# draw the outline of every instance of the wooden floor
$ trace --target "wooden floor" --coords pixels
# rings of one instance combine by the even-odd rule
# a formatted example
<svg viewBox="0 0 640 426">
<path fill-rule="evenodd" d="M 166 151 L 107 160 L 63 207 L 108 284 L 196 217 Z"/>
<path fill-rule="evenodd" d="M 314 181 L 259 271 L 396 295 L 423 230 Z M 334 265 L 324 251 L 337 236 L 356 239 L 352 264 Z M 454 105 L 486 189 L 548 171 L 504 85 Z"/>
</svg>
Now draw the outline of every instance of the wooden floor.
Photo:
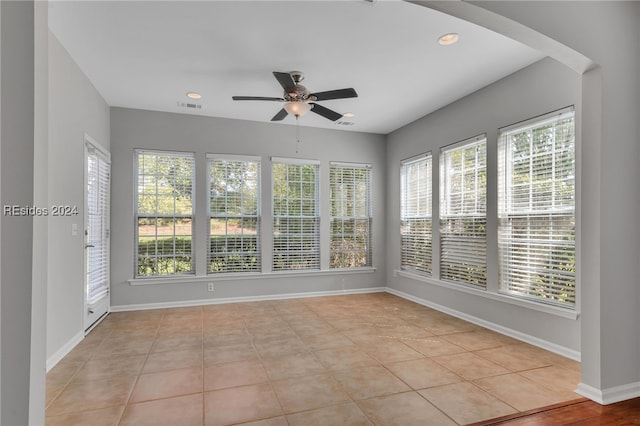
<svg viewBox="0 0 640 426">
<path fill-rule="evenodd" d="M 603 406 L 584 398 L 567 403 L 563 403 L 522 413 L 507 416 L 492 420 L 475 423 L 469 426 L 488 426 L 492 425 L 509 426 L 586 426 L 594 425 L 625 426 L 640 425 L 640 398 Z"/>
</svg>

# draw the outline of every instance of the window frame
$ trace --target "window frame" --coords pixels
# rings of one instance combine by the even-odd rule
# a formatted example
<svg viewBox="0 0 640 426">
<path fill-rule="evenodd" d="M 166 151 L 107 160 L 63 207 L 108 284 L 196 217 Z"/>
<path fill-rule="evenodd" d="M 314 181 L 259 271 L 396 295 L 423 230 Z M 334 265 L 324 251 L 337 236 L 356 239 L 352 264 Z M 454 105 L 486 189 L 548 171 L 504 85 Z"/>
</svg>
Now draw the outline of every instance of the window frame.
<svg viewBox="0 0 640 426">
<path fill-rule="evenodd" d="M 194 276 L 196 272 L 195 234 L 196 204 L 196 178 L 196 157 L 194 152 L 187 152 L 151 149 L 134 149 L 134 200 L 133 204 L 134 222 L 134 279 L 153 279 L 186 276 Z M 159 214 L 157 200 L 159 194 L 156 188 L 155 197 L 156 195 L 155 214 L 140 212 L 140 184 L 141 176 L 146 176 L 140 174 L 140 155 L 147 155 L 162 156 L 166 158 L 180 158 L 189 160 L 191 168 L 190 179 L 190 196 L 191 214 L 176 214 L 175 207 L 177 197 L 174 196 L 174 214 Z M 158 226 L 156 221 L 155 250 L 156 255 L 146 256 L 156 259 L 156 269 L 157 267 L 157 259 L 163 257 L 174 258 L 174 267 L 179 254 L 176 250 L 175 239 L 181 234 L 176 234 L 175 222 L 181 219 L 190 219 L 190 244 L 188 256 L 190 267 L 189 271 L 182 271 L 165 274 L 160 273 L 144 275 L 139 273 L 140 269 L 140 259 L 145 256 L 140 256 L 140 219 L 168 219 L 174 221 L 174 229 L 172 234 L 174 241 L 174 250 L 172 255 L 166 256 L 158 255 L 158 237 L 157 230 Z M 154 176 L 166 176 L 156 174 Z"/>
<path fill-rule="evenodd" d="M 254 156 L 219 154 L 207 154 L 207 187 L 208 191 L 207 202 L 207 245 L 206 256 L 207 260 L 206 273 L 211 276 L 222 274 L 237 273 L 241 274 L 262 272 L 261 200 L 262 194 L 261 172 L 262 168 L 262 157 Z M 228 210 L 224 210 L 226 214 L 212 212 L 212 186 L 213 182 L 212 169 L 215 162 L 234 163 L 239 164 L 244 162 L 246 168 L 250 164 L 255 164 L 255 214 L 229 214 Z M 225 247 L 228 247 L 229 235 L 236 235 L 228 232 L 228 221 L 240 221 L 241 225 L 240 242 L 240 251 L 231 251 L 221 252 L 221 258 L 226 258 L 230 256 L 251 257 L 255 258 L 255 268 L 230 268 L 217 271 L 212 271 L 212 239 L 214 235 L 225 239 Z M 254 251 L 244 249 L 244 221 L 255 222 L 255 242 L 249 246 L 256 247 Z M 212 220 L 225 220 L 225 234 L 212 234 Z M 224 195 L 225 205 L 228 205 L 229 193 L 225 190 Z M 240 210 L 244 207 L 243 198 L 241 193 L 240 198 Z M 243 190 L 247 182 L 243 175 L 242 184 Z M 229 177 L 225 173 L 225 178 Z"/>
<path fill-rule="evenodd" d="M 373 267 L 372 236 L 372 208 L 371 197 L 372 175 L 372 165 L 364 163 L 330 162 L 329 167 L 329 241 L 330 251 L 329 268 L 333 270 L 345 269 L 368 268 Z M 344 244 L 350 240 L 356 248 L 359 244 L 364 244 L 364 263 L 347 266 L 334 266 L 334 256 L 338 251 L 342 256 L 342 262 L 346 261 L 344 255 L 357 253 L 362 250 L 355 249 L 347 250 Z M 351 197 L 342 197 L 337 201 L 335 197 L 338 193 L 344 195 L 345 191 L 338 191 L 333 185 L 350 185 L 354 187 L 351 192 Z M 340 210 L 343 214 L 345 211 L 344 203 L 352 202 L 352 207 L 347 207 L 350 214 L 334 215 L 334 203 L 339 202 L 343 205 Z M 356 194 L 358 184 L 365 184 L 364 200 L 359 199 Z M 344 182 L 344 170 L 351 170 L 355 179 L 351 182 Z M 346 235 L 344 231 L 344 222 L 352 222 L 353 235 Z M 342 232 L 334 234 L 334 225 L 337 221 L 342 223 Z M 333 182 L 334 170 L 341 170 L 341 179 L 337 182 Z M 364 182 L 358 181 L 355 175 L 356 171 L 364 171 Z M 357 228 L 364 228 L 364 233 L 359 238 Z M 342 249 L 337 250 L 333 247 L 337 238 L 339 241 L 337 245 Z M 358 209 L 357 204 L 364 201 L 364 206 Z"/>
<path fill-rule="evenodd" d="M 321 164 L 319 160 L 271 157 L 271 185 L 272 191 L 271 195 L 272 209 L 272 249 L 271 264 L 272 272 L 296 272 L 305 271 L 316 272 L 321 270 L 321 243 L 320 182 Z M 304 167 L 312 166 L 314 171 L 313 190 L 313 198 L 302 197 L 302 187 L 300 197 L 294 198 L 285 197 L 288 211 L 291 201 L 300 203 L 300 215 L 284 214 L 277 214 L 276 186 L 278 182 L 275 177 L 276 169 L 279 165 L 287 167 L 287 173 L 290 166 L 300 168 L 299 172 L 302 177 Z M 312 249 L 307 251 L 306 256 L 304 250 L 295 250 L 281 249 L 279 244 L 284 235 L 290 241 L 297 240 L 301 247 L 310 241 Z M 284 222 L 287 226 L 298 227 L 300 232 L 289 232 L 285 233 L 279 232 Z M 304 214 L 305 209 L 302 205 L 313 199 L 313 214 Z M 301 187 L 304 182 L 301 177 L 299 181 L 289 180 L 287 175 L 286 182 L 298 182 Z M 277 266 L 279 258 L 284 260 L 283 266 Z M 295 262 L 295 253 L 300 254 L 300 260 Z M 311 266 L 304 267 L 303 263 L 310 263 Z"/>
<path fill-rule="evenodd" d="M 576 137 L 575 112 L 573 107 L 568 107 L 500 129 L 498 140 L 499 161 L 498 166 L 498 254 L 499 293 L 512 297 L 571 310 L 575 310 L 577 303 L 576 258 L 576 183 Z M 507 155 L 511 148 L 510 136 L 528 131 L 532 132 L 550 125 L 554 126 L 551 174 L 553 178 L 546 180 L 554 186 L 551 196 L 552 204 L 556 202 L 555 193 L 557 180 L 554 175 L 559 171 L 569 174 L 572 188 L 571 195 L 572 202 L 570 206 L 542 210 L 534 208 L 522 212 L 514 211 L 513 193 L 508 190 L 513 188 L 513 164 Z M 539 274 L 541 283 L 545 280 L 566 279 L 565 294 L 561 284 L 539 284 L 538 287 L 547 289 L 550 297 L 545 297 L 543 293 L 537 295 L 532 282 L 526 281 L 519 285 L 522 290 L 517 290 L 515 284 L 507 278 L 514 272 L 508 259 L 516 257 L 511 254 L 520 239 L 508 237 L 515 220 L 526 220 L 526 236 L 533 232 L 533 238 L 528 238 L 528 244 L 542 248 L 537 253 L 548 252 L 555 256 L 558 248 L 567 250 L 569 262 L 565 266 L 572 271 L 549 268 L 549 273 Z M 557 139 L 557 123 L 568 119 L 572 120 L 568 130 L 571 137 L 570 149 L 562 151 L 555 150 Z M 556 154 L 569 153 L 572 167 L 568 169 L 556 169 Z M 539 223 L 547 219 L 551 225 L 546 228 L 550 230 L 547 238 L 550 244 L 544 244 L 545 238 L 536 238 L 536 233 L 540 234 L 544 229 Z M 533 185 L 541 183 L 531 180 L 529 186 L 528 203 L 531 208 L 533 201 L 544 202 L 544 197 L 533 197 Z M 548 265 L 558 260 L 562 263 L 562 256 L 555 258 L 549 257 Z M 542 157 L 543 153 L 530 154 L 530 158 Z M 531 139 L 529 151 L 531 152 L 535 140 Z M 556 241 L 564 241 L 566 243 L 551 245 Z M 529 271 L 536 269 L 532 264 Z M 536 253 L 529 249 L 527 253 Z"/>
<path fill-rule="evenodd" d="M 401 240 L 400 251 L 400 268 L 405 271 L 428 276 L 433 276 L 433 157 L 432 152 L 429 151 L 401 161 L 400 174 L 400 236 Z M 421 187 L 417 185 L 415 193 L 416 210 L 413 214 L 407 213 L 409 193 L 407 178 L 410 166 L 416 165 L 420 166 L 420 162 L 424 162 L 426 183 L 424 189 L 423 199 L 421 205 Z M 424 239 L 425 244 L 424 251 L 406 249 L 410 242 Z M 420 268 L 420 262 L 415 260 L 423 254 L 428 257 L 424 259 L 424 267 Z M 413 223 L 419 232 L 407 232 Z M 420 214 L 422 204 L 424 208 L 424 214 Z M 408 241 L 408 237 L 416 237 Z M 418 173 L 418 179 L 422 176 Z"/>
<path fill-rule="evenodd" d="M 485 290 L 487 286 L 487 187 L 486 183 L 487 171 L 487 138 L 485 133 L 474 137 L 445 146 L 440 149 L 440 186 L 439 215 L 440 239 L 439 243 L 440 257 L 440 279 L 458 284 L 462 284 Z M 453 185 L 451 181 L 452 174 L 451 155 L 459 151 L 464 158 L 467 150 L 475 150 L 475 158 L 472 168 L 474 203 L 473 212 L 467 212 L 466 200 L 464 199 L 467 185 L 466 179 L 465 158 L 462 159 L 462 169 L 455 174 L 460 174 L 460 201 L 455 200 L 451 189 Z M 468 222 L 472 223 L 470 229 L 465 229 L 466 233 L 458 232 L 450 228 L 465 228 Z M 478 147 L 482 147 L 484 158 L 478 159 Z M 484 173 L 484 183 L 479 181 Z M 484 188 L 484 194 L 479 193 Z"/>
</svg>

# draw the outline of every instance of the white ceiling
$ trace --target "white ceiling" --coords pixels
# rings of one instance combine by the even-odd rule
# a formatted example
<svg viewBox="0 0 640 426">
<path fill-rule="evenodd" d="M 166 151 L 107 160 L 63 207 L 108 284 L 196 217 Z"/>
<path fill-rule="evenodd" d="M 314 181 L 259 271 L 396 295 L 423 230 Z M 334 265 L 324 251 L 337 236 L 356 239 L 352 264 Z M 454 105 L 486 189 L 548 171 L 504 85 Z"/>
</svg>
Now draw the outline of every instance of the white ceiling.
<svg viewBox="0 0 640 426">
<path fill-rule="evenodd" d="M 282 90 L 271 72 L 299 70 L 305 73 L 304 85 L 312 92 L 354 87 L 359 98 L 325 101 L 321 104 L 342 113 L 349 111 L 356 114 L 350 126 L 340 125 L 312 113 L 300 118 L 300 125 L 386 134 L 528 65 L 542 58 L 542 54 L 510 39 L 467 22 L 426 8 L 396 0 L 379 0 L 372 3 L 362 0 L 324 1 L 235 1 L 50 1 L 49 27 L 110 106 L 116 106 L 269 122 L 282 105 L 276 102 L 232 101 L 231 95 L 282 96 Z M 177 106 L 190 100 L 185 95 L 189 90 L 203 94 L 200 111 Z M 445 48 L 437 43 L 437 37 L 448 32 L 460 33 L 460 43 Z M 294 118 L 289 116 L 282 123 L 295 124 Z"/>
</svg>

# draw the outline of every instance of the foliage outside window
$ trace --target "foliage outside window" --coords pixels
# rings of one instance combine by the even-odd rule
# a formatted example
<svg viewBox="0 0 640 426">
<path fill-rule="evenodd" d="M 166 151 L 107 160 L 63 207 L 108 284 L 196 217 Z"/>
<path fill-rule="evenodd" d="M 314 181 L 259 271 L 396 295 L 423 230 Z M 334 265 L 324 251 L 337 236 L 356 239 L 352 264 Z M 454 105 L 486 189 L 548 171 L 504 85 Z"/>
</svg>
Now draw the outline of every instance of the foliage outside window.
<svg viewBox="0 0 640 426">
<path fill-rule="evenodd" d="M 429 153 L 421 156 L 403 161 L 401 165 L 401 269 L 427 274 L 432 274 L 432 155 Z"/>
<path fill-rule="evenodd" d="M 209 156 L 209 234 L 208 273 L 241 272 L 259 272 L 261 268 L 260 249 L 260 158 Z"/>
<path fill-rule="evenodd" d="M 500 268 L 500 291 L 511 295 L 574 308 L 575 302 L 575 137 L 574 114 L 572 108 L 550 114 L 510 128 L 501 130 L 499 141 L 499 222 L 498 235 Z"/>
<path fill-rule="evenodd" d="M 464 141 L 441 150 L 440 186 L 440 279 L 486 288 L 486 174 L 486 140 L 484 136 Z"/>
<path fill-rule="evenodd" d="M 319 162 L 306 160 L 280 159 L 274 158 L 272 167 L 273 203 L 273 271 L 298 270 L 316 270 L 320 268 L 319 221 Z"/>
<path fill-rule="evenodd" d="M 370 200 L 371 166 L 365 165 L 332 163 L 330 171 L 330 268 L 348 268 L 372 266 L 371 239 L 371 211 Z"/>
<path fill-rule="evenodd" d="M 193 251 L 192 247 L 194 159 L 194 154 L 188 153 L 137 150 L 135 154 L 136 176 L 135 209 L 136 233 L 136 277 L 165 276 L 194 273 Z"/>
</svg>

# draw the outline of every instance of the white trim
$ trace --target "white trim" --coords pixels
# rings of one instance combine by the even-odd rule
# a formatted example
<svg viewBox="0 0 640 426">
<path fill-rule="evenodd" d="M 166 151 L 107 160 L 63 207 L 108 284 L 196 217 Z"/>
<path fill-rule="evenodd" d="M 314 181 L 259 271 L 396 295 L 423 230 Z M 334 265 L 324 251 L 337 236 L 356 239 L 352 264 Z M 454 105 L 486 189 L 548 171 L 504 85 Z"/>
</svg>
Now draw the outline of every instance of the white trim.
<svg viewBox="0 0 640 426">
<path fill-rule="evenodd" d="M 46 360 L 46 372 L 48 372 L 76 347 L 85 337 L 85 334 L 82 330 L 75 335 L 57 351 Z"/>
<path fill-rule="evenodd" d="M 412 295 L 398 290 L 387 287 L 386 291 L 389 293 L 428 307 L 483 327 L 544 349 L 574 360 L 579 361 L 581 356 L 579 352 L 569 348 L 511 329 L 479 318 Z"/>
<path fill-rule="evenodd" d="M 346 268 L 328 270 L 300 271 L 292 270 L 292 271 L 256 273 L 250 272 L 210 274 L 205 276 L 188 276 L 190 275 L 128 279 L 129 284 L 134 286 L 141 285 L 174 284 L 178 284 L 199 283 L 215 281 L 230 281 L 278 278 L 297 277 L 306 277 L 363 273 L 372 273 L 376 271 L 376 268 L 362 267 L 364 268 L 354 268 L 350 269 Z"/>
<path fill-rule="evenodd" d="M 575 108 L 573 105 L 564 108 L 524 120 L 510 125 L 499 128 L 498 130 L 499 138 L 502 133 L 518 131 L 522 131 L 535 126 L 535 127 L 542 126 L 550 122 L 560 119 L 560 117 L 567 115 L 575 115 Z"/>
<path fill-rule="evenodd" d="M 600 404 L 605 405 L 614 403 L 638 397 L 640 397 L 640 382 L 635 382 L 602 390 L 580 382 L 575 392 Z"/>
<path fill-rule="evenodd" d="M 409 272 L 405 270 L 394 270 L 394 276 L 399 276 L 419 281 L 453 290 L 459 291 L 494 300 L 538 311 L 577 321 L 580 315 L 579 311 L 564 308 L 548 304 L 538 303 L 530 300 L 517 298 L 501 293 L 495 293 L 484 290 L 477 289 L 463 284 L 455 284 L 442 281 L 433 278 L 418 274 Z"/>
<path fill-rule="evenodd" d="M 286 164 L 297 165 L 320 165 L 321 163 L 319 160 L 307 159 L 290 158 L 278 157 L 271 157 L 271 162 L 274 163 Z"/>
<path fill-rule="evenodd" d="M 456 149 L 460 147 L 465 145 L 472 146 L 481 142 L 487 142 L 487 133 L 482 134 L 478 135 L 462 140 L 440 147 L 440 153 L 443 154 Z"/>
<path fill-rule="evenodd" d="M 85 145 L 90 145 L 102 154 L 106 159 L 110 164 L 111 159 L 111 155 L 109 151 L 89 135 L 86 133 L 84 133 L 84 139 Z"/>
<path fill-rule="evenodd" d="M 433 151 L 428 151 L 423 153 L 401 160 L 401 163 L 400 161 L 401 166 L 417 162 L 430 157 L 433 157 L 432 152 Z"/>
<path fill-rule="evenodd" d="M 228 161 L 234 161 L 257 162 L 261 162 L 262 157 L 258 156 L 242 155 L 232 154 L 225 154 L 207 153 L 205 157 L 209 160 Z"/>
<path fill-rule="evenodd" d="M 175 157 L 181 157 L 188 156 L 194 159 L 195 163 L 196 153 L 193 151 L 182 151 L 172 150 L 156 149 L 138 148 L 134 148 L 134 155 L 137 156 L 141 153 L 144 153 L 152 155 L 161 155 Z"/>
<path fill-rule="evenodd" d="M 111 262 L 110 249 L 111 245 L 110 241 L 111 227 L 110 217 L 111 207 L 111 180 L 112 176 L 111 159 L 110 153 L 89 135 L 84 132 L 84 146 L 83 183 L 84 187 L 83 196 L 83 230 L 82 234 L 83 242 L 83 299 L 82 324 L 85 331 L 92 329 L 99 321 L 87 328 L 88 312 L 90 305 L 96 305 L 95 303 L 90 304 L 88 300 L 88 283 L 87 268 L 88 264 L 87 253 L 87 245 L 88 241 L 87 232 L 89 225 L 89 217 L 88 169 L 89 156 L 94 155 L 97 159 L 99 164 L 102 159 L 107 166 L 106 199 L 107 210 L 105 223 L 107 228 L 106 241 L 107 255 L 106 276 L 106 283 L 107 287 L 106 296 L 106 309 L 100 317 L 105 317 L 109 310 L 111 285 L 110 287 L 110 266 Z M 98 165 L 98 174 L 100 172 L 100 166 Z"/>
<path fill-rule="evenodd" d="M 352 168 L 372 169 L 372 164 L 368 163 L 345 162 L 331 161 L 330 161 L 330 167 Z"/>
<path fill-rule="evenodd" d="M 315 297 L 360 294 L 378 293 L 387 291 L 387 287 L 368 287 L 370 288 L 350 289 L 310 292 L 291 293 L 257 296 L 231 297 L 226 298 L 210 299 L 189 300 L 185 301 L 165 302 L 111 306 L 111 312 L 119 312 L 168 308 L 185 307 L 209 305 L 245 302 L 249 302 L 279 300 Z"/>
</svg>

